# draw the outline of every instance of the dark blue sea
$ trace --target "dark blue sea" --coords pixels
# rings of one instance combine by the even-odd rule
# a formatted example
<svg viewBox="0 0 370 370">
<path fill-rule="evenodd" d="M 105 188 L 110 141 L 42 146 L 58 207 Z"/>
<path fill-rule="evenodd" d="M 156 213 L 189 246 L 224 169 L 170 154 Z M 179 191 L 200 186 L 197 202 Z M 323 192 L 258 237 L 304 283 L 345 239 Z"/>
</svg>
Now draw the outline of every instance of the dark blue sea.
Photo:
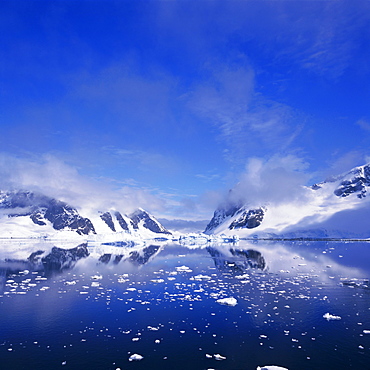
<svg viewBox="0 0 370 370">
<path fill-rule="evenodd" d="M 1 242 L 0 326 L 0 368 L 5 370 L 22 369 L 113 369 L 214 369 L 255 370 L 257 366 L 276 365 L 292 370 L 349 369 L 370 369 L 370 242 L 308 242 L 296 241 L 284 242 L 260 241 L 219 244 L 185 245 L 160 242 L 147 243 L 140 246 L 127 244 L 85 245 L 85 255 L 64 254 L 54 249 L 53 258 L 36 259 L 37 254 L 23 259 L 13 253 L 17 249 L 41 253 L 45 245 L 32 242 Z M 75 247 L 69 243 L 59 249 L 71 250 Z"/>
</svg>

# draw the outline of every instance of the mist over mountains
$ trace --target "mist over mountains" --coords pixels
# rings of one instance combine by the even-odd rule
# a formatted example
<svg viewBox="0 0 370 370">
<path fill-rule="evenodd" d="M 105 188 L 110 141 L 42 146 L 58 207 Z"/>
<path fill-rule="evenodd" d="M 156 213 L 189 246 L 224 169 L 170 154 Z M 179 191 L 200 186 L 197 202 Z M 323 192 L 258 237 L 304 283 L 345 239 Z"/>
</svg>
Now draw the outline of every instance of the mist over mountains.
<svg viewBox="0 0 370 370">
<path fill-rule="evenodd" d="M 287 188 L 293 188 L 290 199 L 287 189 L 280 189 L 289 178 L 280 181 L 282 174 L 275 176 L 270 174 L 276 191 L 276 199 L 268 195 L 263 202 L 263 184 L 257 196 L 258 183 L 252 184 L 250 194 L 246 185 L 238 184 L 229 191 L 227 199 L 217 208 L 208 224 L 203 221 L 194 221 L 161 219 L 162 223 L 142 208 L 128 214 L 109 207 L 100 211 L 93 209 L 79 209 L 63 201 L 43 194 L 39 192 L 22 190 L 0 191 L 0 226 L 2 238 L 37 237 L 69 238 L 79 236 L 85 238 L 89 236 L 124 235 L 125 237 L 152 238 L 160 237 L 171 238 L 174 230 L 183 234 L 190 232 L 212 234 L 236 235 L 243 237 L 259 236 L 264 237 L 370 237 L 370 163 L 355 168 L 345 173 L 307 187 L 295 184 L 295 179 Z"/>
<path fill-rule="evenodd" d="M 57 237 L 71 235 L 72 232 L 82 236 L 123 232 L 134 235 L 145 236 L 152 236 L 156 234 L 167 235 L 172 234 L 164 227 L 152 216 L 144 210 L 140 208 L 128 215 L 122 213 L 114 209 L 99 212 L 85 211 L 84 216 L 74 207 L 60 200 L 39 193 L 28 191 L 19 190 L 17 191 L 0 192 L 0 209 L 2 237 L 15 237 L 36 236 L 40 235 Z"/>
<path fill-rule="evenodd" d="M 213 217 L 205 229 L 206 234 L 237 234 L 241 236 L 259 235 L 264 236 L 278 236 L 295 237 L 299 236 L 312 237 L 353 237 L 357 236 L 366 237 L 370 236 L 370 163 L 355 168 L 344 174 L 338 175 L 309 187 L 300 186 L 292 192 L 290 200 L 284 190 L 284 198 L 275 201 L 271 198 L 263 202 L 257 205 L 252 196 L 248 202 L 241 198 L 237 198 L 234 194 L 238 191 L 239 183 L 234 189 L 230 190 L 228 199 L 214 213 Z M 279 181 L 273 181 L 278 193 L 280 185 Z M 248 198 L 247 188 L 244 196 Z"/>
</svg>

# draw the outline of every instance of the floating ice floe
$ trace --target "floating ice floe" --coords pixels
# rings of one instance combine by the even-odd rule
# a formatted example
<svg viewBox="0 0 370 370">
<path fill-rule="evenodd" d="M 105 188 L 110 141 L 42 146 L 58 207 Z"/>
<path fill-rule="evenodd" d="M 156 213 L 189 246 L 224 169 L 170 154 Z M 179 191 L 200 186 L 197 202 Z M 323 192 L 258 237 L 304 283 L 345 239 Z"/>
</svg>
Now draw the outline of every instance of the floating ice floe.
<svg viewBox="0 0 370 370">
<path fill-rule="evenodd" d="M 223 305 L 231 306 L 235 306 L 237 304 L 237 300 L 234 298 L 233 297 L 229 297 L 229 298 L 218 299 L 216 302 Z"/>
<path fill-rule="evenodd" d="M 101 280 L 102 279 L 102 275 L 94 275 L 90 277 L 93 279 L 96 280 Z"/>
<path fill-rule="evenodd" d="M 134 354 L 129 357 L 129 361 L 139 361 L 143 359 L 144 357 L 142 355 L 138 354 Z"/>
<path fill-rule="evenodd" d="M 206 275 L 205 275 L 199 274 L 201 275 L 197 275 L 189 279 L 192 280 L 200 280 L 198 281 L 205 280 L 210 280 L 211 278 L 210 276 Z"/>
<path fill-rule="evenodd" d="M 164 279 L 153 279 L 149 281 L 152 281 L 150 282 L 159 283 L 163 283 L 164 281 Z"/>
<path fill-rule="evenodd" d="M 65 283 L 63 284 L 68 285 L 76 285 L 77 282 L 75 281 L 65 281 Z"/>
<path fill-rule="evenodd" d="M 336 316 L 329 313 L 325 313 L 323 316 L 323 318 L 327 319 L 328 321 L 331 320 L 341 320 L 341 317 L 340 316 Z"/>
<path fill-rule="evenodd" d="M 214 354 L 214 356 L 213 356 L 215 360 L 221 361 L 226 359 L 227 358 L 219 354 Z"/>
<path fill-rule="evenodd" d="M 149 329 L 148 330 L 154 331 L 158 331 L 159 329 L 159 327 L 155 327 L 150 326 L 146 327 Z"/>
<path fill-rule="evenodd" d="M 188 266 L 182 265 L 184 266 L 180 266 L 176 267 L 176 270 L 179 272 L 192 272 L 192 271 Z"/>
<path fill-rule="evenodd" d="M 257 370 L 288 370 L 287 368 L 279 366 L 273 365 L 266 365 L 262 367 L 259 367 L 258 365 Z"/>
</svg>

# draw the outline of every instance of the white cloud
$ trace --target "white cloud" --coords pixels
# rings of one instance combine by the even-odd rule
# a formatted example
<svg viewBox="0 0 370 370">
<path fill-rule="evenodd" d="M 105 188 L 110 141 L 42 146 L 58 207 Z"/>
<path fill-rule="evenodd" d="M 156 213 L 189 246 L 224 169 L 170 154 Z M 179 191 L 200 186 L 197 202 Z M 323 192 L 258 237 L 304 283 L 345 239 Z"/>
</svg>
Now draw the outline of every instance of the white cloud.
<svg viewBox="0 0 370 370">
<path fill-rule="evenodd" d="M 266 98 L 254 90 L 254 71 L 249 67 L 230 67 L 221 66 L 212 69 L 212 80 L 196 86 L 189 98 L 189 104 L 195 112 L 211 121 L 220 131 L 220 135 L 227 145 L 228 149 L 225 153 L 225 157 L 233 162 L 239 161 L 254 152 L 260 155 L 267 150 L 283 151 L 290 146 L 303 127 L 302 123 L 296 125 L 296 112 L 289 106 Z"/>
<path fill-rule="evenodd" d="M 94 211 L 105 211 L 111 208 L 117 209 L 125 213 L 128 213 L 139 207 L 146 209 L 152 212 L 162 210 L 166 207 L 166 200 L 155 194 L 149 190 L 131 186 L 113 187 L 111 183 L 105 179 L 96 180 L 83 176 L 79 173 L 78 169 L 51 155 L 45 155 L 38 159 L 32 158 L 21 158 L 2 153 L 0 155 L 0 190 L 13 190 L 20 189 L 34 191 L 38 191 L 46 195 L 65 201 L 71 205 L 83 210 Z"/>
<path fill-rule="evenodd" d="M 112 117 L 120 119 L 122 129 L 127 129 L 127 123 L 133 121 L 137 125 L 149 128 L 155 123 L 158 129 L 164 128 L 164 123 L 170 121 L 172 116 L 170 104 L 171 99 L 176 96 L 176 79 L 169 74 L 157 69 L 152 65 L 144 71 L 140 71 L 140 62 L 135 56 L 127 56 L 116 63 L 111 63 L 108 67 L 100 69 L 98 72 L 90 73 L 84 71 L 70 77 L 68 82 L 69 86 L 70 98 L 81 100 L 84 104 L 88 104 L 90 110 L 94 111 L 98 109 L 102 109 L 110 114 L 108 116 L 112 121 Z M 121 125 L 117 124 L 117 130 Z"/>
<path fill-rule="evenodd" d="M 299 201 L 304 201 L 304 192 L 303 187 L 309 178 L 310 175 L 306 172 L 308 165 L 303 159 L 295 155 L 280 156 L 276 155 L 267 160 L 260 158 L 250 158 L 247 164 L 245 172 L 241 174 L 239 182 L 228 195 L 226 201 L 235 204 L 242 202 L 246 203 L 252 207 L 258 207 L 270 204 L 281 204 L 286 202 Z"/>
<path fill-rule="evenodd" d="M 188 220 L 175 219 L 171 220 L 163 218 L 158 220 L 168 229 L 185 233 L 203 232 L 208 224 L 209 220 L 190 221 Z"/>
<path fill-rule="evenodd" d="M 338 175 L 346 173 L 356 166 L 359 166 L 369 162 L 369 156 L 364 155 L 364 152 L 353 150 L 342 154 L 336 158 L 324 172 L 323 177 L 329 177 Z"/>
<path fill-rule="evenodd" d="M 361 119 L 357 121 L 356 124 L 361 127 L 364 131 L 370 132 L 370 122 L 364 119 Z"/>
<path fill-rule="evenodd" d="M 177 171 L 178 165 L 173 158 L 157 152 L 153 152 L 135 149 L 127 149 L 114 146 L 106 146 L 102 147 L 102 151 L 118 159 L 121 164 L 130 164 L 135 163 L 140 169 L 145 170 L 155 170 Z"/>
</svg>

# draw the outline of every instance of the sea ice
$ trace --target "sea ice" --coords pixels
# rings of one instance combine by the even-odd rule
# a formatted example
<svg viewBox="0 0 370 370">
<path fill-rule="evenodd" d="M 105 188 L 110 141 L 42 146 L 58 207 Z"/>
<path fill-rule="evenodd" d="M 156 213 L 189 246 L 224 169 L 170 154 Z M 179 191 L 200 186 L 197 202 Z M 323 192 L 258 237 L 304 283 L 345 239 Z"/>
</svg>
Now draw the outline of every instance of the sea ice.
<svg viewBox="0 0 370 370">
<path fill-rule="evenodd" d="M 149 281 L 152 281 L 150 282 L 159 283 L 163 283 L 164 281 L 164 279 L 153 279 Z"/>
<path fill-rule="evenodd" d="M 189 279 L 192 280 L 199 280 L 199 281 L 203 280 L 207 280 L 211 279 L 211 277 L 207 275 L 204 275 L 200 274 L 195 276 Z"/>
<path fill-rule="evenodd" d="M 287 368 L 274 365 L 266 365 L 262 367 L 259 367 L 258 365 L 257 370 L 288 370 Z"/>
<path fill-rule="evenodd" d="M 63 284 L 68 285 L 76 285 L 77 282 L 75 281 L 65 281 L 65 283 Z"/>
<path fill-rule="evenodd" d="M 218 299 L 216 302 L 223 305 L 231 306 L 235 306 L 237 304 L 237 300 L 234 298 L 233 297 L 229 297 L 229 298 Z"/>
<path fill-rule="evenodd" d="M 143 359 L 144 357 L 142 355 L 138 354 L 134 354 L 129 357 L 129 361 L 139 361 Z"/>
<path fill-rule="evenodd" d="M 220 360 L 224 360 L 227 358 L 219 354 L 214 354 L 214 356 L 215 360 L 222 361 Z"/>
<path fill-rule="evenodd" d="M 325 313 L 323 316 L 323 318 L 327 319 L 328 321 L 331 320 L 341 320 L 341 317 L 340 316 L 336 316 L 329 313 Z"/>
<path fill-rule="evenodd" d="M 192 271 L 188 266 L 182 265 L 184 266 L 180 266 L 176 267 L 176 270 L 179 272 L 192 272 Z"/>
<path fill-rule="evenodd" d="M 90 277 L 93 279 L 96 280 L 101 280 L 102 279 L 102 275 L 94 275 Z"/>
</svg>

